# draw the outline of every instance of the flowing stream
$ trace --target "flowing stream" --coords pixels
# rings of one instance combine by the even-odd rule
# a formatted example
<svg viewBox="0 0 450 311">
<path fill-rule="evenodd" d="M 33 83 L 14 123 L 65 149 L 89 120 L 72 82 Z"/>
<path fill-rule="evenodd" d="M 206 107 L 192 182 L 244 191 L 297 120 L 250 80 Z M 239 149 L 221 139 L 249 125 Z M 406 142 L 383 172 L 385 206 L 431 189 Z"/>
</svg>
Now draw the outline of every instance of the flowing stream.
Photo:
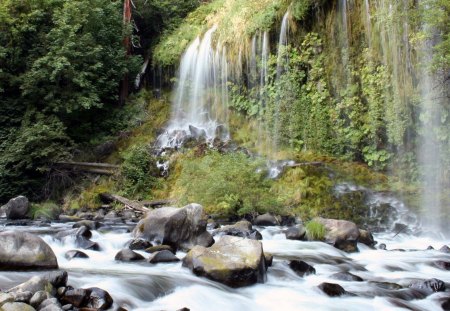
<svg viewBox="0 0 450 311">
<path fill-rule="evenodd" d="M 134 263 L 114 262 L 114 256 L 132 238 L 126 225 L 93 232 L 92 240 L 100 243 L 101 251 L 84 251 L 91 258 L 66 260 L 64 256 L 65 252 L 76 248 L 74 241 L 70 238 L 62 242 L 52 238 L 55 232 L 71 228 L 72 224 L 53 224 L 49 227 L 7 227 L 1 226 L 0 230 L 24 230 L 38 233 L 52 248 L 57 256 L 60 268 L 69 271 L 69 284 L 75 287 L 99 287 L 106 290 L 112 295 L 116 306 L 122 306 L 130 310 L 176 310 L 185 307 L 195 310 L 362 310 L 408 310 L 395 305 L 396 300 L 415 310 L 439 310 L 441 297 L 448 297 L 448 293 L 436 293 L 423 299 L 415 299 L 414 294 L 406 286 L 418 279 L 437 278 L 450 284 L 450 272 L 438 268 L 434 265 L 437 260 L 450 261 L 450 254 L 438 251 L 443 244 L 449 244 L 450 240 L 439 240 L 427 237 L 418 237 L 388 232 L 375 235 L 376 240 L 387 245 L 387 250 L 372 249 L 359 243 L 360 253 L 348 254 L 324 243 L 286 240 L 281 227 L 256 228 L 262 232 L 264 251 L 274 254 L 274 264 L 268 270 L 267 283 L 237 289 L 233 289 L 204 278 L 196 277 L 188 268 L 183 268 L 181 262 L 164 264 Z M 0 277 L 0 288 L 6 289 L 29 279 L 35 272 L 1 272 Z M 338 283 L 349 292 L 356 294 L 335 298 L 331 298 L 322 293 L 316 286 L 323 282 Z M 301 259 L 314 266 L 318 273 L 301 278 L 288 267 L 288 260 Z M 330 275 L 343 271 L 348 271 L 363 278 L 364 282 L 349 282 L 332 279 Z M 403 286 L 403 289 L 389 289 L 391 282 Z M 186 254 L 178 251 L 177 256 L 181 259 Z M 437 250 L 426 250 L 431 245 Z M 147 257 L 147 253 L 137 251 Z"/>
</svg>

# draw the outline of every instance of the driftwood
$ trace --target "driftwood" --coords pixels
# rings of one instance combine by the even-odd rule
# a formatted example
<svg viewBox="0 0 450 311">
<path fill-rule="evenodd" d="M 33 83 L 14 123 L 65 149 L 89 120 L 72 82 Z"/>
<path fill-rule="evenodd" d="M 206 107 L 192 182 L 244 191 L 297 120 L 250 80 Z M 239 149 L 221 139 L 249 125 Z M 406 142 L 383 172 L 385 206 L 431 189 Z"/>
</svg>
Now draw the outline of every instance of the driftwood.
<svg viewBox="0 0 450 311">
<path fill-rule="evenodd" d="M 124 197 L 118 195 L 107 193 L 101 193 L 100 196 L 101 200 L 107 203 L 114 202 L 118 202 L 124 204 L 126 208 L 127 207 L 144 213 L 145 213 L 151 210 L 142 204 L 138 202 L 130 200 Z"/>
<path fill-rule="evenodd" d="M 295 168 L 295 167 L 308 166 L 322 166 L 326 163 L 322 162 L 298 162 L 300 163 L 295 163 L 290 165 L 286 165 L 286 167 Z"/>
<path fill-rule="evenodd" d="M 106 175 L 113 175 L 119 168 L 119 166 L 105 163 L 80 162 L 57 162 L 54 164 L 60 167 L 67 168 L 74 170 L 90 173 Z"/>
</svg>

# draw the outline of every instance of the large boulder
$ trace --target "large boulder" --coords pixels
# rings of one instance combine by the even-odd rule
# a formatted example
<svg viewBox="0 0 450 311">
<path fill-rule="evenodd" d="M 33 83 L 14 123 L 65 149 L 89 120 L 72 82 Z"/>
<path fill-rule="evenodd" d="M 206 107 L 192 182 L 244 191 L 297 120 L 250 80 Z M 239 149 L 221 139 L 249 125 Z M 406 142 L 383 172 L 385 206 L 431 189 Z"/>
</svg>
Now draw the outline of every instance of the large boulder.
<svg viewBox="0 0 450 311">
<path fill-rule="evenodd" d="M 148 213 L 147 216 L 138 223 L 134 231 L 135 238 L 143 238 L 157 245 L 162 244 L 168 245 L 176 249 L 180 248 L 188 250 L 198 245 L 207 247 L 215 243 L 210 233 L 206 231 L 206 227 L 207 223 L 203 216 L 203 209 L 201 205 L 193 203 L 182 208 L 166 207 L 156 209 Z"/>
<path fill-rule="evenodd" d="M 28 199 L 24 196 L 19 196 L 17 197 L 12 199 L 6 204 L 0 208 L 5 212 L 7 219 L 11 220 L 22 219 L 28 218 L 27 215 L 29 208 L 29 203 Z"/>
<path fill-rule="evenodd" d="M 109 293 L 102 289 L 95 287 L 84 289 L 73 289 L 67 290 L 64 294 L 60 299 L 63 304 L 70 304 L 77 308 L 81 308 L 85 310 L 106 310 L 110 308 L 113 304 L 113 300 Z"/>
<path fill-rule="evenodd" d="M 262 243 L 258 241 L 254 240 L 230 236 L 223 236 L 220 240 L 210 247 L 196 246 L 189 252 L 183 260 L 183 266 L 187 267 L 193 271 L 197 276 L 204 276 L 210 279 L 227 285 L 231 287 L 240 287 L 250 285 L 257 283 L 263 283 L 266 279 L 266 265 L 263 250 Z"/>
<path fill-rule="evenodd" d="M 122 261 L 126 262 L 143 260 L 145 259 L 143 256 L 135 252 L 130 249 L 121 249 L 115 256 L 115 260 L 118 261 Z"/>
<path fill-rule="evenodd" d="M 276 217 L 273 215 L 269 213 L 268 213 L 261 215 L 257 216 L 255 220 L 254 221 L 254 225 L 259 226 L 275 226 L 280 225 L 280 220 Z"/>
<path fill-rule="evenodd" d="M 53 269 L 58 268 L 57 258 L 51 248 L 39 237 L 29 233 L 14 231 L 0 232 L 0 270 L 21 270 L 44 269 Z"/>
<path fill-rule="evenodd" d="M 349 221 L 343 220 L 330 219 L 320 218 L 313 219 L 324 226 L 326 230 L 325 238 L 325 242 L 332 245 L 337 248 L 347 252 L 353 252 L 358 251 L 357 246 L 357 242 L 360 236 L 360 232 L 358 228 L 355 223 Z"/>
<path fill-rule="evenodd" d="M 213 236 L 222 236 L 226 235 L 247 238 L 255 240 L 262 240 L 262 236 L 260 232 L 255 229 L 253 229 L 252 225 L 249 221 L 245 220 L 241 220 L 233 225 L 227 225 L 213 231 Z"/>
<path fill-rule="evenodd" d="M 35 309 L 29 305 L 21 302 L 9 302 L 7 303 L 6 303 L 2 306 L 0 308 L 1 311 L 35 311 Z"/>
<path fill-rule="evenodd" d="M 55 293 L 57 288 L 67 286 L 68 275 L 66 271 L 58 271 L 43 275 L 35 276 L 25 282 L 18 285 L 6 291 L 13 294 L 23 292 L 30 292 L 34 294 L 41 291 L 51 294 Z"/>
</svg>

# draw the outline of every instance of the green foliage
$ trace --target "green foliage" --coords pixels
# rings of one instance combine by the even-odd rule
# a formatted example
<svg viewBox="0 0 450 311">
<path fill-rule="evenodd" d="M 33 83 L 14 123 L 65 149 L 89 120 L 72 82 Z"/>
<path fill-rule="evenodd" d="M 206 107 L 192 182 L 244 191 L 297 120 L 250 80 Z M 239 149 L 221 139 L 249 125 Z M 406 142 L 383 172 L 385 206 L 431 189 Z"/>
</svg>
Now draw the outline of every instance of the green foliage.
<svg viewBox="0 0 450 311">
<path fill-rule="evenodd" d="M 326 229 L 324 225 L 316 221 L 312 220 L 305 225 L 306 233 L 308 239 L 316 241 L 323 241 L 325 238 L 326 233 Z"/>
<path fill-rule="evenodd" d="M 172 195 L 178 197 L 181 204 L 196 202 L 204 206 L 207 213 L 228 216 L 241 215 L 249 213 L 263 213 L 270 210 L 275 211 L 279 205 L 275 198 L 270 192 L 270 181 L 265 178 L 265 173 L 257 170 L 262 166 L 260 162 L 249 158 L 245 155 L 241 153 L 226 154 L 222 155 L 216 152 L 212 152 L 199 159 L 194 157 L 183 159 L 181 163 L 180 175 L 176 181 Z"/>
<path fill-rule="evenodd" d="M 44 218 L 45 219 L 51 220 L 55 219 L 58 214 L 60 213 L 61 209 L 62 208 L 55 203 L 51 201 L 47 201 L 37 204 L 31 204 L 30 210 L 29 213 L 31 218 L 34 219 Z"/>
<path fill-rule="evenodd" d="M 121 168 L 121 175 L 123 179 L 123 191 L 125 195 L 131 198 L 144 198 L 149 197 L 152 188 L 157 188 L 158 182 L 159 170 L 156 165 L 156 159 L 150 152 L 149 148 L 145 144 L 131 147 L 124 155 L 124 161 Z"/>
</svg>

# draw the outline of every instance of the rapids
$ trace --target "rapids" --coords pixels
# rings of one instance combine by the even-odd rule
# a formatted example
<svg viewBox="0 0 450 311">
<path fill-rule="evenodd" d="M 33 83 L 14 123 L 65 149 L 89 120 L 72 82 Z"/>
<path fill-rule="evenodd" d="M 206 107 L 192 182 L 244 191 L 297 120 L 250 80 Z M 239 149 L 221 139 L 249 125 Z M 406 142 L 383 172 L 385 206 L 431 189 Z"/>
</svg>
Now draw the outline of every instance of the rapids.
<svg viewBox="0 0 450 311">
<path fill-rule="evenodd" d="M 72 224 L 51 223 L 51 227 L 9 227 L 2 223 L 0 230 L 24 230 L 39 234 L 53 249 L 57 257 L 60 268 L 69 271 L 69 284 L 75 287 L 99 287 L 108 291 L 114 299 L 115 307 L 122 306 L 130 310 L 176 310 L 185 307 L 195 310 L 362 310 L 407 310 L 392 303 L 399 297 L 410 301 L 397 300 L 415 310 L 440 310 L 439 298 L 448 297 L 449 293 L 435 293 L 423 299 L 414 299 L 414 295 L 407 289 L 408 285 L 418 279 L 437 278 L 450 284 L 450 272 L 436 268 L 433 264 L 439 260 L 450 261 L 450 254 L 438 251 L 441 246 L 450 244 L 450 240 L 386 232 L 373 235 L 379 244 L 384 242 L 389 250 L 372 249 L 362 244 L 358 244 L 360 253 L 347 254 L 324 243 L 286 240 L 283 231 L 284 227 L 256 227 L 263 235 L 264 251 L 274 254 L 274 264 L 268 270 L 267 282 L 248 287 L 233 289 L 207 279 L 198 277 L 182 266 L 181 262 L 155 265 L 147 263 L 124 263 L 114 261 L 114 256 L 132 237 L 128 229 L 132 229 L 133 224 L 101 228 L 93 233 L 92 240 L 100 243 L 101 251 L 82 250 L 91 258 L 66 260 L 64 256 L 66 251 L 76 248 L 72 237 L 60 242 L 53 237 L 56 232 L 71 228 Z M 0 277 L 0 288 L 5 289 L 25 281 L 38 272 L 1 272 Z M 339 283 L 346 290 L 357 295 L 331 298 L 322 293 L 316 286 L 323 282 Z M 315 267 L 317 274 L 301 278 L 290 269 L 287 260 L 302 259 Z M 341 281 L 330 278 L 333 273 L 348 271 L 363 278 L 364 282 L 353 282 Z M 405 287 L 399 290 L 389 290 L 384 282 L 395 283 Z M 185 253 L 178 252 L 177 256 L 182 259 Z M 437 250 L 426 250 L 431 245 Z M 146 253 L 137 251 L 147 257 Z"/>
</svg>

